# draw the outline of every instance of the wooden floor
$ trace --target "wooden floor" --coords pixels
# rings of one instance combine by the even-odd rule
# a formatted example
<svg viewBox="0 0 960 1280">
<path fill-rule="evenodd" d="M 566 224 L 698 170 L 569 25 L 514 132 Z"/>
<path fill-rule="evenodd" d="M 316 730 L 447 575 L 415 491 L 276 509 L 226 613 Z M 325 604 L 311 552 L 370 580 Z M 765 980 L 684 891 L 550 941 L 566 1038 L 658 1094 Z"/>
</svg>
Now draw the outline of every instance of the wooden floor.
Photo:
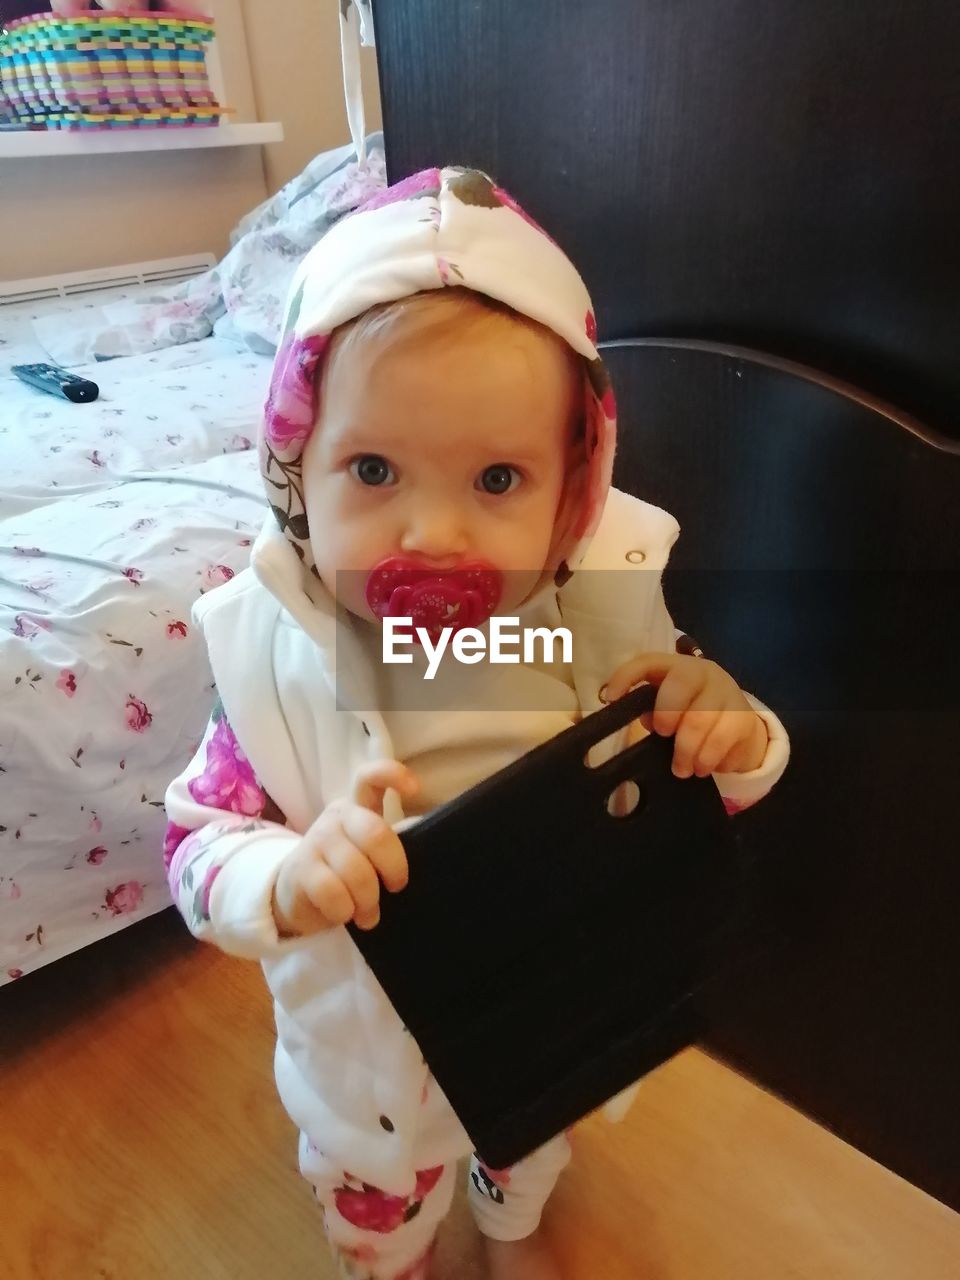
<svg viewBox="0 0 960 1280">
<path fill-rule="evenodd" d="M 332 1276 L 309 1190 L 295 1171 L 295 1137 L 273 1094 L 271 1016 L 259 969 L 193 943 L 171 912 L 0 991 L 0 1277 L 12 1280 L 325 1280 Z M 649 1078 L 629 1119 L 617 1128 L 592 1118 L 575 1135 L 575 1162 L 562 1179 L 544 1221 L 568 1280 L 956 1280 L 960 1273 L 960 1218 L 715 1061 L 690 1050 Z M 443 1280 L 480 1278 L 475 1237 L 461 1195 L 442 1239 Z"/>
</svg>

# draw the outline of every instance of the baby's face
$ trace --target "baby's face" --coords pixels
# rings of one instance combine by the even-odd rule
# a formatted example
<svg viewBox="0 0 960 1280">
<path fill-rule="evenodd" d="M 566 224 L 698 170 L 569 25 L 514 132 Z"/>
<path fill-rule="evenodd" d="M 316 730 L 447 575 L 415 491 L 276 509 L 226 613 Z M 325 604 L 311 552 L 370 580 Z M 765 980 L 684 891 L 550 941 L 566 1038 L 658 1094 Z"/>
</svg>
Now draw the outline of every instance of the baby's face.
<svg viewBox="0 0 960 1280">
<path fill-rule="evenodd" d="M 517 325 L 509 331 L 469 325 L 460 333 L 427 334 L 388 345 L 355 343 L 333 351 L 325 369 L 320 414 L 304 454 L 304 485 L 311 543 L 320 579 L 348 610 L 370 621 L 376 621 L 363 596 L 367 575 L 384 557 L 403 556 L 427 568 L 450 569 L 470 561 L 485 560 L 506 575 L 498 613 L 509 616 L 531 591 L 554 552 L 555 532 L 563 499 L 563 523 L 575 499 L 573 482 L 564 483 L 572 463 L 573 397 L 581 394 L 562 343 Z"/>
</svg>

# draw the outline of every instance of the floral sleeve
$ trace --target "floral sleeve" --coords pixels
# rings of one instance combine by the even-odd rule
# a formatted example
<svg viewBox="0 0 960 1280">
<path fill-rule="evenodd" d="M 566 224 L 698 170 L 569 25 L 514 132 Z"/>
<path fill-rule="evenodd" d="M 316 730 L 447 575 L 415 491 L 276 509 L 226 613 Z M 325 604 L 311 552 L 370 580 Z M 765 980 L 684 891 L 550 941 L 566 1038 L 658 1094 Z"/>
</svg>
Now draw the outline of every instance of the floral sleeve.
<svg viewBox="0 0 960 1280">
<path fill-rule="evenodd" d="M 199 749 L 187 769 L 170 785 L 166 797 L 168 821 L 163 853 L 171 894 L 192 933 L 232 953 L 259 959 L 285 945 L 276 932 L 272 914 L 272 892 L 279 866 L 300 838 L 284 826 L 284 817 L 259 782 L 218 701 Z"/>
</svg>

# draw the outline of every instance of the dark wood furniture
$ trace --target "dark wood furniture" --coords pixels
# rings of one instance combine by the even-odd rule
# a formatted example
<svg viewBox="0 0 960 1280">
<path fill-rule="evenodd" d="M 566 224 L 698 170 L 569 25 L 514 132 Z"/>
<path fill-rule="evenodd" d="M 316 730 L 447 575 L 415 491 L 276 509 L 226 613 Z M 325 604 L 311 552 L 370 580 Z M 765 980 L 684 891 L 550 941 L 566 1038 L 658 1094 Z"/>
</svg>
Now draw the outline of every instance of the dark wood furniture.
<svg viewBox="0 0 960 1280">
<path fill-rule="evenodd" d="M 745 837 L 766 882 L 768 908 L 793 941 L 727 1005 L 711 1043 L 732 1060 L 874 1157 L 960 1209 L 960 1040 L 958 688 L 960 529 L 960 250 L 960 9 L 948 0 L 777 0 L 532 0 L 528 3 L 376 0 L 377 41 L 390 178 L 436 163 L 472 164 L 491 172 L 539 218 L 579 264 L 594 297 L 622 412 L 617 483 L 675 512 L 685 528 L 669 574 L 668 598 L 680 623 L 782 714 L 793 735 L 794 759 L 777 797 L 743 818 Z"/>
</svg>

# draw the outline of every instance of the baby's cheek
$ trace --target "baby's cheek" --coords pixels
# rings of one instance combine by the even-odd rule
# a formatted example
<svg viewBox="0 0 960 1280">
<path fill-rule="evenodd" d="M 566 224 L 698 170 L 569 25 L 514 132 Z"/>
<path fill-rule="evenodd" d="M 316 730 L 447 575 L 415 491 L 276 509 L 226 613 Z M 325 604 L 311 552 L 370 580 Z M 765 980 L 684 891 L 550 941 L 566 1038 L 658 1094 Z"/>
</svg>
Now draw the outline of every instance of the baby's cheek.
<svg viewBox="0 0 960 1280">
<path fill-rule="evenodd" d="M 542 573 L 542 566 L 536 566 L 532 568 L 518 569 L 509 569 L 504 574 L 504 588 L 500 603 L 496 613 L 501 616 L 515 615 L 519 608 L 533 590 Z"/>
<path fill-rule="evenodd" d="M 340 605 L 354 615 L 366 621 L 376 621 L 366 601 L 366 583 L 368 575 L 365 570 L 337 569 L 334 563 L 330 563 L 328 567 L 321 567 L 318 562 L 318 568 L 323 584 Z"/>
<path fill-rule="evenodd" d="M 514 587 L 519 589 L 518 599 L 522 599 L 543 573 L 552 557 L 555 540 L 554 522 L 551 513 L 541 513 L 541 518 L 529 521 L 514 530 L 501 549 L 501 560 L 493 559 L 507 575 L 508 581 L 507 590 L 515 594 Z"/>
</svg>

